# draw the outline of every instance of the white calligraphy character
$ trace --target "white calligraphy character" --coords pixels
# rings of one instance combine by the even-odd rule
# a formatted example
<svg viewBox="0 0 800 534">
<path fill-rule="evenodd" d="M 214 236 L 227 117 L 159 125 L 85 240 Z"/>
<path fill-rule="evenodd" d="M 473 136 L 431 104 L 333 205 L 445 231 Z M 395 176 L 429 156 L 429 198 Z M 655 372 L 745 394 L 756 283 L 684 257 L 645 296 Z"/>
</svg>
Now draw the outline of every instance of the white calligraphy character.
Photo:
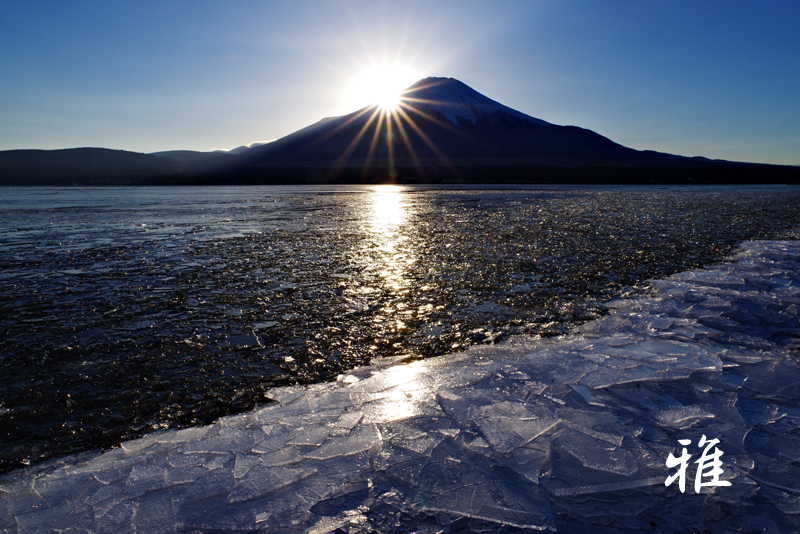
<svg viewBox="0 0 800 534">
<path fill-rule="evenodd" d="M 679 479 L 679 488 L 682 493 L 685 491 L 685 486 L 686 472 L 689 460 L 691 456 L 685 447 L 684 448 L 681 456 L 677 458 L 670 453 L 666 462 L 666 467 L 671 468 L 680 465 L 678 472 L 666 479 L 665 486 L 669 486 L 677 479 Z M 691 444 L 691 440 L 679 440 L 679 444 L 686 446 Z"/>
<path fill-rule="evenodd" d="M 731 481 L 720 481 L 719 476 L 723 473 L 722 464 L 720 457 L 724 454 L 721 450 L 715 447 L 715 445 L 719 443 L 719 439 L 707 440 L 704 434 L 698 444 L 698 447 L 706 446 L 699 460 L 695 461 L 698 465 L 695 481 L 695 492 L 699 493 L 701 487 L 714 486 L 731 486 Z M 705 482 L 701 481 L 704 476 L 711 477 L 710 481 Z M 714 447 L 714 453 L 709 456 L 709 450 Z M 707 469 L 708 473 L 704 473 Z"/>
</svg>

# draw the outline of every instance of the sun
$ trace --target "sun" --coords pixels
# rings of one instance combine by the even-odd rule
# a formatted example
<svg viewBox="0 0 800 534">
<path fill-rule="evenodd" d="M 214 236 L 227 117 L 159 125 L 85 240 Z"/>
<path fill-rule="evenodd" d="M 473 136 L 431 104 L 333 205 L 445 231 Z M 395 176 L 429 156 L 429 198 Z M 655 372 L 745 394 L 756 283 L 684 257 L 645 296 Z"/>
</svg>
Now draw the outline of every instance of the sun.
<svg viewBox="0 0 800 534">
<path fill-rule="evenodd" d="M 364 68 L 352 77 L 348 93 L 348 99 L 354 107 L 378 106 L 383 111 L 390 112 L 397 109 L 402 99 L 402 92 L 420 78 L 412 69 L 383 63 Z"/>
<path fill-rule="evenodd" d="M 401 98 L 400 92 L 392 89 L 388 89 L 385 91 L 376 92 L 376 104 L 381 110 L 390 112 L 396 110 L 400 102 Z"/>
</svg>

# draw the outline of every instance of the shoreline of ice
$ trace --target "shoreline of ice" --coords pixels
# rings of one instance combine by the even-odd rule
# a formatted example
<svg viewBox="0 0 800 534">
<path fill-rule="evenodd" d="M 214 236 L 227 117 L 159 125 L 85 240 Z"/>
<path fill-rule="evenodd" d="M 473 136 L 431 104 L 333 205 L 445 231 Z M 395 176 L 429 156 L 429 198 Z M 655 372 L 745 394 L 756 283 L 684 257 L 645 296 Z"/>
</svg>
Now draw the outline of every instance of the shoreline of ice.
<svg viewBox="0 0 800 534">
<path fill-rule="evenodd" d="M 800 241 L 745 243 L 728 262 L 658 280 L 646 297 L 615 301 L 610 314 L 561 337 L 473 347 L 463 353 L 405 364 L 388 362 L 352 371 L 335 383 L 274 389 L 269 396 L 279 402 L 250 413 L 225 418 L 212 425 L 152 434 L 100 455 L 73 457 L 0 477 L 0 534 L 39 532 L 304 532 L 327 533 L 567 530 L 571 532 L 686 531 L 694 529 L 716 532 L 792 532 L 800 529 L 800 334 Z M 694 491 L 695 466 L 690 467 L 686 493 L 663 483 L 674 471 L 664 465 L 670 452 L 679 455 L 678 439 L 692 439 L 693 462 L 699 457 L 694 446 L 703 434 L 721 442 L 723 475 L 732 485 Z"/>
</svg>

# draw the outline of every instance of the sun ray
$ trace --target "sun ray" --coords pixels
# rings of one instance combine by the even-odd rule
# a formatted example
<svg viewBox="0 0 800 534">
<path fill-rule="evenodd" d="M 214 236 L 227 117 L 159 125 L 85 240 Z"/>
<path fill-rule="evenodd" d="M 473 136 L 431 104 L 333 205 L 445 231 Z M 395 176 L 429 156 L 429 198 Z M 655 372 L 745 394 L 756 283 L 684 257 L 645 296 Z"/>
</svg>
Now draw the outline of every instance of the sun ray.
<svg viewBox="0 0 800 534">
<path fill-rule="evenodd" d="M 406 103 L 406 102 L 410 101 L 427 102 L 435 104 L 435 101 L 427 101 L 412 99 L 404 99 L 405 101 L 401 103 L 400 107 L 407 109 L 418 115 L 427 121 L 446 129 L 452 133 L 454 133 L 468 140 L 474 140 L 464 132 L 458 129 L 455 125 L 448 121 L 442 121 Z"/>
<path fill-rule="evenodd" d="M 378 113 L 374 112 L 372 114 L 357 133 L 345 149 L 342 154 L 331 167 L 328 174 L 329 177 L 333 176 L 344 168 L 350 156 L 355 150 L 367 131 L 371 123 L 376 120 Z"/>
<path fill-rule="evenodd" d="M 396 109 L 392 111 L 393 116 L 396 118 L 397 126 L 399 132 L 402 140 L 409 153 L 414 166 L 414 167 L 418 168 L 422 167 L 420 161 L 411 143 L 400 116 L 399 110 Z"/>
<path fill-rule="evenodd" d="M 387 148 L 387 152 L 389 161 L 389 176 L 392 181 L 397 177 L 397 172 L 395 168 L 394 155 L 393 123 L 391 112 L 388 110 L 384 110 L 384 113 L 386 120 L 387 127 L 386 128 L 385 136 Z"/>
<path fill-rule="evenodd" d="M 319 145 L 325 142 L 337 134 L 343 129 L 352 125 L 361 117 L 369 111 L 369 108 L 365 108 L 359 111 L 357 115 L 349 119 L 344 123 L 329 131 L 324 134 L 319 138 L 311 143 L 301 151 L 301 153 L 317 147 Z"/>
<path fill-rule="evenodd" d="M 460 174 L 454 164 L 424 132 L 402 108 L 398 108 L 398 112 L 403 114 L 404 117 L 412 128 L 423 141 L 445 165 L 455 175 L 460 177 Z M 419 113 L 424 116 L 419 110 L 414 110 Z"/>
<path fill-rule="evenodd" d="M 379 113 L 378 121 L 364 162 L 364 166 L 362 176 L 366 176 L 367 169 L 368 169 L 378 142 L 379 136 L 380 138 L 381 127 L 384 117 L 383 113 Z"/>
</svg>

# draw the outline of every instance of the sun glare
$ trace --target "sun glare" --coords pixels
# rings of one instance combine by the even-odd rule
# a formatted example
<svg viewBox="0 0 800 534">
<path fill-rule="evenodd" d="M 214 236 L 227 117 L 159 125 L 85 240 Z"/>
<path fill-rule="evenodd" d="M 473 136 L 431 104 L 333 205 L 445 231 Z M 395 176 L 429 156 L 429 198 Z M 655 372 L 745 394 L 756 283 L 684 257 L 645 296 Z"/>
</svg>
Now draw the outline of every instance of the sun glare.
<svg viewBox="0 0 800 534">
<path fill-rule="evenodd" d="M 379 95 L 378 99 L 376 103 L 379 107 L 381 109 L 385 111 L 392 111 L 396 109 L 399 104 L 400 100 L 400 94 L 401 93 L 389 90 L 383 94 Z"/>
<path fill-rule="evenodd" d="M 401 100 L 403 91 L 417 80 L 418 76 L 410 69 L 384 64 L 363 69 L 359 74 L 353 77 L 350 90 L 348 95 L 354 107 L 360 107 L 376 105 L 382 110 L 388 112 L 396 110 Z"/>
</svg>

